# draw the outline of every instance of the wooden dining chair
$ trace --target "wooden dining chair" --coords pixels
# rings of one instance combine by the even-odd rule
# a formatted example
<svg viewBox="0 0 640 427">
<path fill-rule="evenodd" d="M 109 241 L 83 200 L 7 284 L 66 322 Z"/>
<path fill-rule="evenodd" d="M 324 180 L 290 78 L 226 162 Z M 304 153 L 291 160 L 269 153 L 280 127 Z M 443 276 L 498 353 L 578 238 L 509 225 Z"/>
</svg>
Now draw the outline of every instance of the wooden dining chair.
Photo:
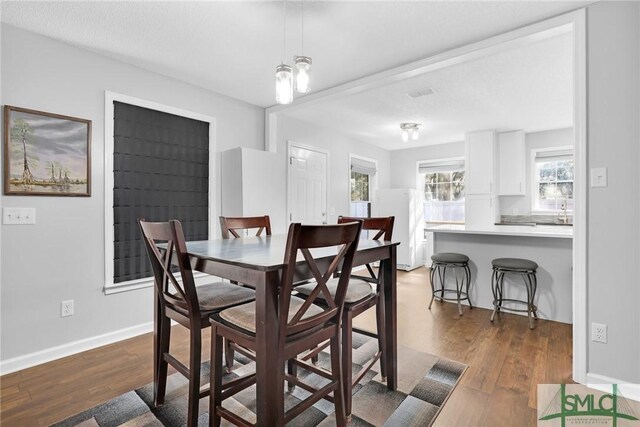
<svg viewBox="0 0 640 427">
<path fill-rule="evenodd" d="M 189 379 L 187 426 L 197 426 L 199 399 L 209 394 L 209 389 L 201 390 L 200 383 L 201 361 L 201 330 L 210 326 L 209 315 L 223 309 L 254 300 L 256 294 L 253 290 L 222 282 L 217 282 L 196 287 L 183 232 L 180 222 L 175 220 L 167 222 L 148 222 L 143 219 L 138 219 L 146 250 L 150 260 L 154 276 L 156 302 L 154 332 L 154 406 L 161 406 L 164 402 L 166 388 L 168 364 Z M 170 353 L 171 319 L 190 330 L 189 367 L 185 366 Z M 176 263 L 178 278 L 174 273 Z"/>
<path fill-rule="evenodd" d="M 245 230 L 257 229 L 255 236 L 261 236 L 263 232 L 268 236 L 272 235 L 271 230 L 270 218 L 267 214 L 263 216 L 249 217 L 230 217 L 220 216 L 219 218 L 221 229 L 222 239 L 238 238 L 242 237 L 240 231 Z M 225 341 L 225 363 L 227 372 L 231 372 L 234 364 L 235 351 L 237 351 L 253 360 L 255 355 L 238 345 L 229 341 Z M 240 285 L 254 289 L 253 286 L 242 284 Z M 231 283 L 238 285 L 238 281 L 231 281 Z"/>
<path fill-rule="evenodd" d="M 222 239 L 228 239 L 233 236 L 233 237 L 238 238 L 242 236 L 237 231 L 242 230 L 257 229 L 255 236 L 260 236 L 264 230 L 267 236 L 271 236 L 271 230 L 270 217 L 267 215 L 264 216 L 250 217 L 228 217 L 220 216 L 219 218 L 221 227 Z"/>
<path fill-rule="evenodd" d="M 279 291 L 278 312 L 278 329 L 268 339 L 278 340 L 278 359 L 276 365 L 269 368 L 277 371 L 276 387 L 271 391 L 278 394 L 277 425 L 281 426 L 289 422 L 320 399 L 329 398 L 335 405 L 337 426 L 346 426 L 339 339 L 341 318 L 348 284 L 348 276 L 351 270 L 361 228 L 360 222 L 346 224 L 315 226 L 309 226 L 296 223 L 290 225 L 284 257 L 284 264 Z M 253 302 L 224 310 L 212 316 L 212 367 L 221 364 L 223 337 L 256 352 L 256 304 Z M 232 380 L 223 385 L 221 370 L 211 369 L 210 426 L 219 426 L 223 418 L 237 425 L 252 426 L 249 422 L 222 405 L 222 401 L 254 384 L 256 380 L 255 373 Z M 317 389 L 293 376 L 285 374 L 284 364 L 301 352 L 318 345 L 329 340 L 331 349 L 331 372 L 300 361 L 304 367 L 314 373 L 327 379 L 328 383 Z M 306 300 L 292 296 L 295 270 L 306 268 L 312 273 L 316 281 L 312 296 L 323 294 L 327 299 L 324 307 L 313 304 L 313 297 Z M 310 393 L 309 397 L 286 411 L 284 407 L 284 381 L 296 384 Z M 316 261 L 311 252 L 320 248 L 339 246 L 338 254 L 331 258 L 329 263 Z M 344 275 L 340 278 L 336 291 L 333 295 L 328 292 L 327 282 L 341 264 Z M 304 267 L 297 265 L 298 252 L 302 254 L 305 262 Z M 256 357 L 265 357 L 258 353 Z"/>
<path fill-rule="evenodd" d="M 348 417 L 351 413 L 351 402 L 352 390 L 370 369 L 380 360 L 380 368 L 383 381 L 386 377 L 386 368 L 384 352 L 386 344 L 384 310 L 384 300 L 381 287 L 380 275 L 375 272 L 371 265 L 365 264 L 368 275 L 351 274 L 345 300 L 345 305 L 342 317 L 342 366 L 344 371 L 345 403 L 345 409 Z M 353 375 L 352 368 L 352 331 L 378 339 L 378 350 L 359 372 Z M 362 221 L 362 229 L 375 233 L 371 239 L 391 241 L 395 217 L 358 218 L 339 216 L 338 224 L 356 221 Z M 376 309 L 376 318 L 377 334 L 365 330 L 353 327 L 353 319 L 375 305 Z M 319 305 L 326 305 L 325 294 L 313 294 L 313 284 L 306 284 L 294 289 L 307 298 L 314 298 L 314 302 Z M 329 344 L 325 344 L 314 349 L 302 357 L 303 360 L 311 360 L 317 364 L 318 354 Z M 339 282 L 339 278 L 334 278 L 327 283 L 331 295 L 335 293 Z M 295 373 L 293 361 L 288 364 L 288 370 L 291 375 Z M 345 274 L 343 270 L 339 277 Z"/>
</svg>

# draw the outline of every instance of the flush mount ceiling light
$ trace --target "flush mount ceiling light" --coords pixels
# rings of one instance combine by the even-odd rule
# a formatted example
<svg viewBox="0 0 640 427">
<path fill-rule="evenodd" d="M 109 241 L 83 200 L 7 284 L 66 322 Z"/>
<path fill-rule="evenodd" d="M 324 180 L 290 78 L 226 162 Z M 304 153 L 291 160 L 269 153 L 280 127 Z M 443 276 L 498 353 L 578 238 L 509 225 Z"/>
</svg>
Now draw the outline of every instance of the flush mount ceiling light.
<svg viewBox="0 0 640 427">
<path fill-rule="evenodd" d="M 415 141 L 419 139 L 419 128 L 421 125 L 417 123 L 400 123 L 401 133 L 401 137 L 403 142 L 407 142 L 410 138 Z"/>
<path fill-rule="evenodd" d="M 292 68 L 284 63 L 283 59 L 282 59 L 280 64 L 276 69 L 276 102 L 279 104 L 288 104 L 292 102 L 293 98 L 293 77 Z M 286 50 L 286 1 L 283 1 L 283 53 L 282 58 L 284 57 Z"/>
</svg>

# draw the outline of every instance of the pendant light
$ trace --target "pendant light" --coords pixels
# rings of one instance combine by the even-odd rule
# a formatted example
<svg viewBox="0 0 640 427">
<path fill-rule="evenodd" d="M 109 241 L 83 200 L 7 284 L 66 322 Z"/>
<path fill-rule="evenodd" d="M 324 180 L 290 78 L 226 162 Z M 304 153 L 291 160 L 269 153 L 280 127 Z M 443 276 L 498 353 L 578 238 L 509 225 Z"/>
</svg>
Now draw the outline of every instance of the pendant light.
<svg viewBox="0 0 640 427">
<path fill-rule="evenodd" d="M 301 55 L 297 56 L 294 56 L 294 62 L 296 70 L 296 81 L 295 88 L 298 93 L 307 93 L 310 91 L 309 82 L 310 79 L 309 74 L 312 62 L 311 58 L 307 56 L 304 56 L 304 0 L 301 0 Z"/>
<path fill-rule="evenodd" d="M 279 104 L 290 104 L 293 99 L 293 76 L 291 67 L 285 64 L 280 64 L 276 69 L 276 102 Z"/>
<path fill-rule="evenodd" d="M 293 77 L 292 68 L 288 65 L 284 64 L 284 60 L 281 60 L 281 64 L 276 69 L 276 102 L 279 104 L 290 104 L 293 100 Z M 283 0 L 283 53 L 282 57 L 283 59 L 286 52 L 286 0 Z"/>
<path fill-rule="evenodd" d="M 296 81 L 296 91 L 299 93 L 307 93 L 310 91 L 309 82 L 309 72 L 312 61 L 310 57 L 302 56 L 294 56 L 295 66 L 297 70 Z"/>
</svg>

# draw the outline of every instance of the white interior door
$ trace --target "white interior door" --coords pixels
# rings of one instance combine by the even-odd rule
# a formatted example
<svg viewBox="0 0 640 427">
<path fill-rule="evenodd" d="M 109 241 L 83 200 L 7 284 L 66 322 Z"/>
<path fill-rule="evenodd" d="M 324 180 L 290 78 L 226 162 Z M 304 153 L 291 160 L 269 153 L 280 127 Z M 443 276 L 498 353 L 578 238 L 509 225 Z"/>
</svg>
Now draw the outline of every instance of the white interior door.
<svg viewBox="0 0 640 427">
<path fill-rule="evenodd" d="M 288 193 L 289 205 L 289 221 L 307 224 L 327 224 L 327 169 L 328 157 L 327 153 L 297 146 L 291 145 L 289 151 Z"/>
</svg>

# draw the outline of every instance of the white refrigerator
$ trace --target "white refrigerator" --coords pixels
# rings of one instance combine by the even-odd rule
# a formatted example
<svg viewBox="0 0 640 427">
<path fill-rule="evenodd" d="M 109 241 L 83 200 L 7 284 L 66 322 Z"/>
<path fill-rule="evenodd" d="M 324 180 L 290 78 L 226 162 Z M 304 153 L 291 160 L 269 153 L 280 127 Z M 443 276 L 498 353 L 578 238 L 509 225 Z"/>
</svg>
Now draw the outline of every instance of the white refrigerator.
<svg viewBox="0 0 640 427">
<path fill-rule="evenodd" d="M 397 267 L 402 270 L 409 271 L 424 265 L 423 249 L 424 231 L 424 209 L 422 199 L 416 189 L 383 189 L 377 191 L 372 208 L 374 216 L 395 216 L 395 220 L 392 240 L 400 243 L 397 250 Z"/>
</svg>

